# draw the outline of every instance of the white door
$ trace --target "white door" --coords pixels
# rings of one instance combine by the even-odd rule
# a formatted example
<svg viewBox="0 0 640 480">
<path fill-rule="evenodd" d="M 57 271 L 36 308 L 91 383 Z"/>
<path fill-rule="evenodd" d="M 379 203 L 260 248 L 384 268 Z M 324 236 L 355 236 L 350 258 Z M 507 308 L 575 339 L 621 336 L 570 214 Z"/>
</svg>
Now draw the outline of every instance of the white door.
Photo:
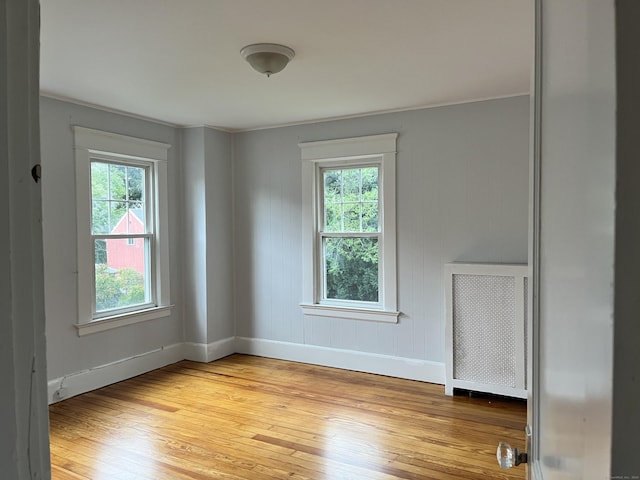
<svg viewBox="0 0 640 480">
<path fill-rule="evenodd" d="M 537 43 L 534 152 L 532 170 L 532 235 L 531 256 L 534 327 L 532 332 L 532 394 L 529 399 L 529 421 L 533 431 L 529 460 L 529 479 L 604 479 L 610 477 L 611 447 L 615 165 L 615 24 L 613 0 L 536 0 Z"/>
</svg>

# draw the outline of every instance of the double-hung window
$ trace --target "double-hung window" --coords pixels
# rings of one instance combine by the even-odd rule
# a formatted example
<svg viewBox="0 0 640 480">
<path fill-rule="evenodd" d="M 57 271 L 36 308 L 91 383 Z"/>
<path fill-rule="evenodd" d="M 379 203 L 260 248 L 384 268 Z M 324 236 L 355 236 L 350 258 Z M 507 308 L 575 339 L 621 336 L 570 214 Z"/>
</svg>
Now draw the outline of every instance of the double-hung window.
<svg viewBox="0 0 640 480">
<path fill-rule="evenodd" d="M 303 312 L 308 315 L 391 322 L 396 322 L 399 314 L 396 309 L 395 174 L 396 133 L 374 136 L 299 144 L 302 150 L 305 201 L 303 208 Z"/>
<path fill-rule="evenodd" d="M 154 175 L 153 163 L 141 161 L 124 161 L 97 154 L 90 159 L 91 195 L 91 239 L 94 260 L 94 291 L 92 295 L 93 318 L 100 318 L 123 312 L 155 306 L 155 293 L 152 283 L 155 266 L 152 258 L 155 230 L 153 211 L 153 194 L 150 181 Z"/>
<path fill-rule="evenodd" d="M 77 218 L 78 238 L 78 330 L 81 335 L 169 315 L 169 289 L 166 188 L 167 190 L 166 162 L 169 145 L 155 142 L 78 127 L 74 127 L 76 159 Z"/>
</svg>

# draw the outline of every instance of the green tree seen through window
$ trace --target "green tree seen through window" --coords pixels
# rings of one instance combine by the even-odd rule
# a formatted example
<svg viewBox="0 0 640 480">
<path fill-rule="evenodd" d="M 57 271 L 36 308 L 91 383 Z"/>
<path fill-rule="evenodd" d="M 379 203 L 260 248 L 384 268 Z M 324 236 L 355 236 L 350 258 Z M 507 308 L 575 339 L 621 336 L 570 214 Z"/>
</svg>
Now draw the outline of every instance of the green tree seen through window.
<svg viewBox="0 0 640 480">
<path fill-rule="evenodd" d="M 96 311 L 103 311 L 116 308 L 145 303 L 145 293 L 144 280 L 141 274 L 132 269 L 125 268 L 118 271 L 111 271 L 105 264 L 96 266 Z"/>
</svg>

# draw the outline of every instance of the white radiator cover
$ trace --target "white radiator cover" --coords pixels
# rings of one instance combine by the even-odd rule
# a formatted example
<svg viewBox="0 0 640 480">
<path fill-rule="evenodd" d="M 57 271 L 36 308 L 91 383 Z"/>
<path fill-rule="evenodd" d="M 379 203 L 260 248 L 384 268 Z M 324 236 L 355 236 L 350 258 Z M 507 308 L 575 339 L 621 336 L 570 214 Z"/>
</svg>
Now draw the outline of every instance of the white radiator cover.
<svg viewBox="0 0 640 480">
<path fill-rule="evenodd" d="M 446 377 L 445 392 L 452 396 L 454 388 L 491 393 L 521 398 L 526 398 L 526 315 L 527 265 L 450 263 L 445 266 L 446 304 Z"/>
</svg>

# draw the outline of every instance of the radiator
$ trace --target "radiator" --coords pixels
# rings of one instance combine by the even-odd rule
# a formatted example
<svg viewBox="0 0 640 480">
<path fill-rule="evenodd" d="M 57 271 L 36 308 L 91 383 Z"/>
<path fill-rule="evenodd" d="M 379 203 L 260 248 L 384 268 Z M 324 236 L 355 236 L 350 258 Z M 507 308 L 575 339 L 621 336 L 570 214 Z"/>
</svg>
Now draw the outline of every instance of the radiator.
<svg viewBox="0 0 640 480">
<path fill-rule="evenodd" d="M 445 393 L 452 396 L 454 388 L 522 398 L 527 398 L 526 373 L 527 267 L 523 265 L 450 263 L 445 266 L 446 314 L 446 344 L 445 354 L 446 374 Z"/>
</svg>

